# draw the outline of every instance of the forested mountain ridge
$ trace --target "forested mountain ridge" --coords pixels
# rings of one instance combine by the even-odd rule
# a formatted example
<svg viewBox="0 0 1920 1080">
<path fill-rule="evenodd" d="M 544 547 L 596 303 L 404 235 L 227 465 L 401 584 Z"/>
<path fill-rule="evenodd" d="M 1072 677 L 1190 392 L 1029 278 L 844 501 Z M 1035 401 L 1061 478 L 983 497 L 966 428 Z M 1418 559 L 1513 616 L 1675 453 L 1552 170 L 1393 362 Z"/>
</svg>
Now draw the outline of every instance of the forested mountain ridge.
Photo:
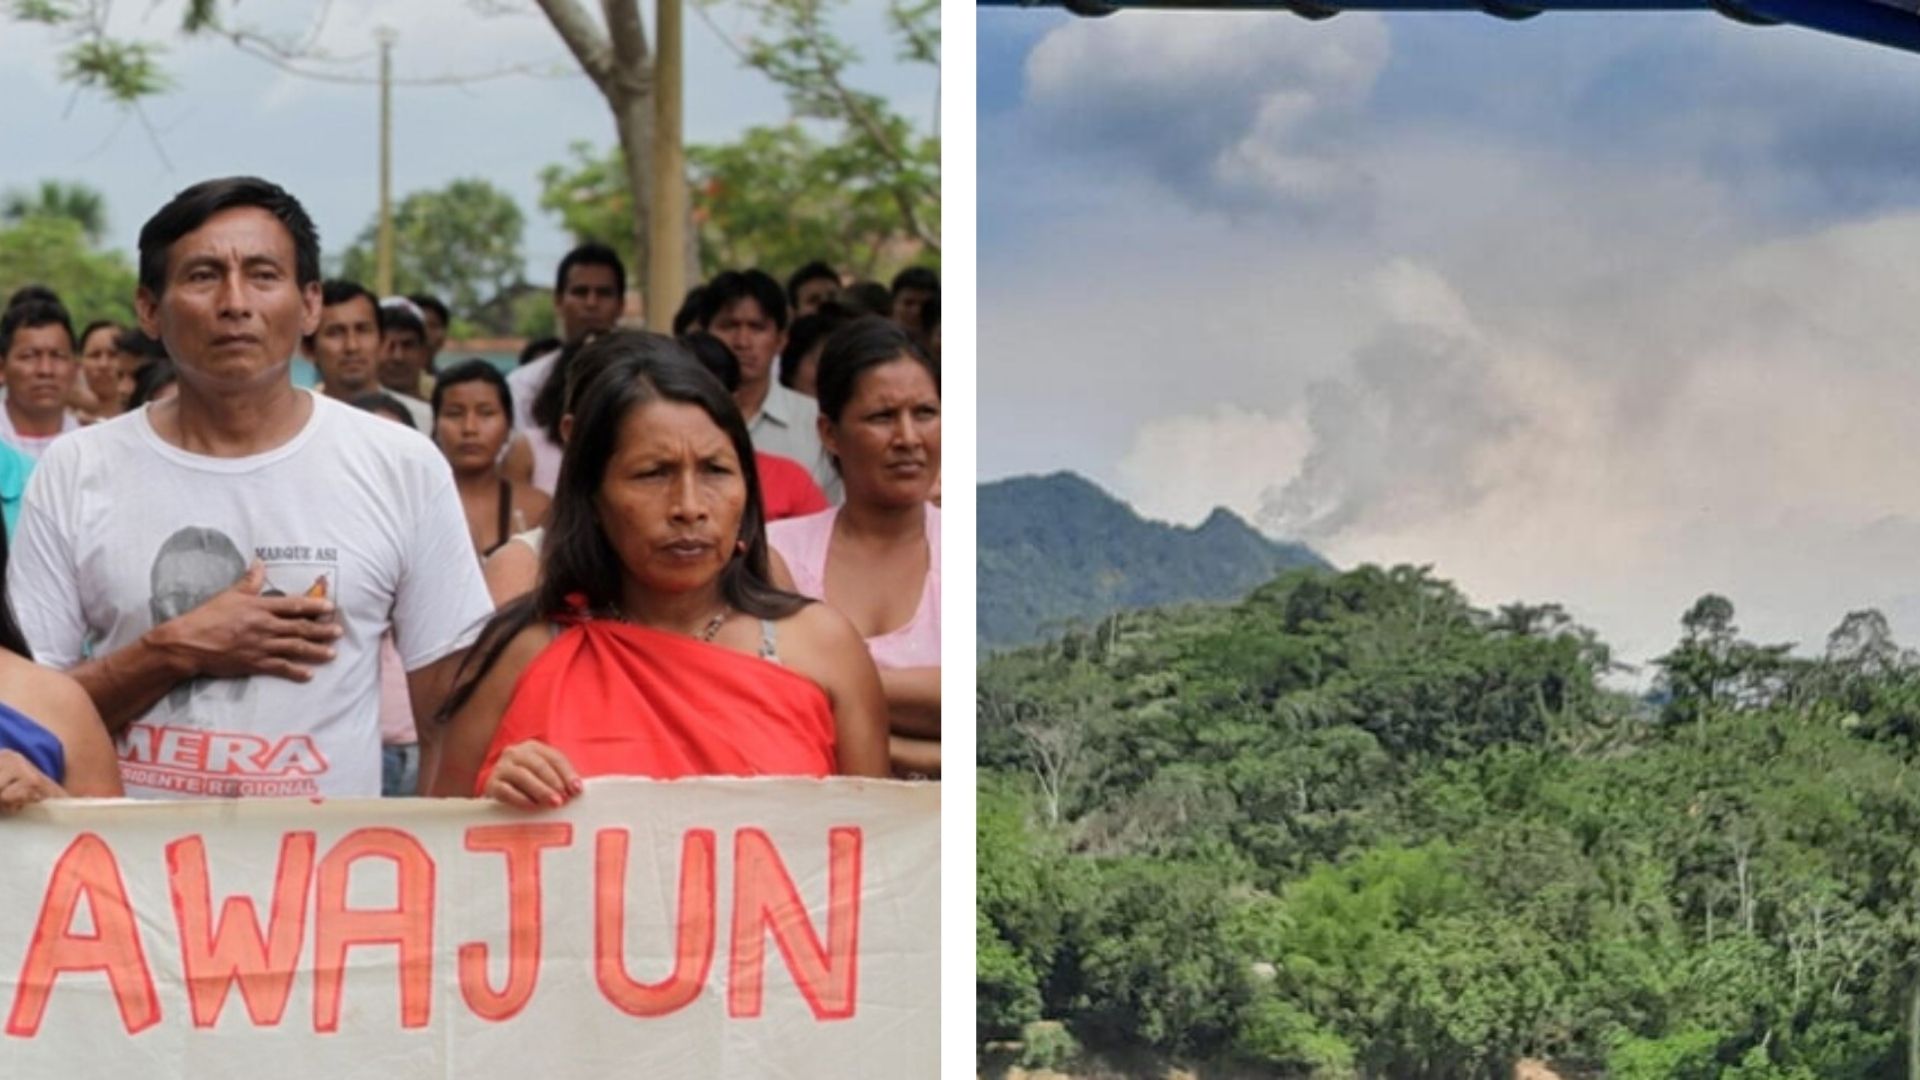
<svg viewBox="0 0 1920 1080">
<path fill-rule="evenodd" d="M 978 642 L 988 648 L 1028 643 L 1071 620 L 1090 621 L 1118 610 L 1191 602 L 1235 600 L 1282 571 L 1301 566 L 1328 568 L 1326 561 L 1304 546 L 1269 540 L 1228 510 L 1218 508 L 1197 528 L 1144 520 L 1127 505 L 1076 474 L 1063 472 L 1041 477 L 1018 477 L 978 487 Z"/>
<path fill-rule="evenodd" d="M 1474 609 L 1454 587 L 1420 569 L 1363 567 L 1343 574 L 1287 573 L 1233 606 L 1120 614 L 1051 642 L 982 660 L 979 679 L 978 1029 L 982 1044 L 1005 1039 L 1025 1064 L 1081 1067 L 1104 1051 L 1316 1080 L 1506 1078 L 1520 1058 L 1552 1059 L 1565 1074 L 1640 1080 L 1801 1080 L 1906 1076 L 1920 1024 L 1920 658 L 1894 644 L 1876 612 L 1849 612 L 1816 657 L 1741 639 L 1727 600 L 1708 595 L 1682 616 L 1678 643 L 1660 660 L 1658 704 L 1605 691 L 1606 646 L 1552 605 Z"/>
</svg>

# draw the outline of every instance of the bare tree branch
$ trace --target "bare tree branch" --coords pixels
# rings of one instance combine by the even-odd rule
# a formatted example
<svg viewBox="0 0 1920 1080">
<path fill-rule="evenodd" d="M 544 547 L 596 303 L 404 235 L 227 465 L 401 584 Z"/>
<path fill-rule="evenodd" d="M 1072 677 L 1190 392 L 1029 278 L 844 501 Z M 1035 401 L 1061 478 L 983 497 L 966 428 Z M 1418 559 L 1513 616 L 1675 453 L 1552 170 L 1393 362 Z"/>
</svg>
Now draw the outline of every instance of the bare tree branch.
<svg viewBox="0 0 1920 1080">
<path fill-rule="evenodd" d="M 612 102 L 615 62 L 611 47 L 606 36 L 576 0 L 536 0 L 579 64 L 605 96 Z"/>
<path fill-rule="evenodd" d="M 293 58 L 261 45 L 255 40 L 238 33 L 225 35 L 238 51 L 298 77 L 321 82 L 358 85 L 379 85 L 379 77 L 316 70 L 303 66 Z M 513 77 L 554 78 L 573 78 L 575 70 L 554 65 L 519 64 L 486 72 L 415 77 L 395 77 L 390 81 L 397 86 L 440 86 L 461 85 Z"/>
<path fill-rule="evenodd" d="M 935 252 L 940 252 L 940 241 L 938 235 L 930 231 L 921 220 L 915 208 L 912 195 L 896 186 L 890 193 L 903 219 L 913 235 Z"/>
<path fill-rule="evenodd" d="M 602 8 L 615 62 L 614 79 L 626 82 L 631 92 L 643 95 L 651 91 L 651 54 L 645 29 L 639 10 L 639 0 L 602 0 Z"/>
</svg>

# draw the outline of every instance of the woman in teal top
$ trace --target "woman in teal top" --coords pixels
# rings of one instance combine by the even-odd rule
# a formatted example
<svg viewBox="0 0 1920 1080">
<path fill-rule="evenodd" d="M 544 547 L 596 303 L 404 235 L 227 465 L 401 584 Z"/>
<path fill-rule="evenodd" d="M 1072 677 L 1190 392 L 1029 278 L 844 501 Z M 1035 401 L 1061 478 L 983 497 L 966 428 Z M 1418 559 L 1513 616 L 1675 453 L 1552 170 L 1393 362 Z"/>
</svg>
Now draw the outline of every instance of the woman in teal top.
<svg viewBox="0 0 1920 1080">
<path fill-rule="evenodd" d="M 0 516 L 4 517 L 5 530 L 9 540 L 16 530 L 18 518 L 28 479 L 34 466 L 34 460 L 6 443 L 0 441 Z"/>
</svg>

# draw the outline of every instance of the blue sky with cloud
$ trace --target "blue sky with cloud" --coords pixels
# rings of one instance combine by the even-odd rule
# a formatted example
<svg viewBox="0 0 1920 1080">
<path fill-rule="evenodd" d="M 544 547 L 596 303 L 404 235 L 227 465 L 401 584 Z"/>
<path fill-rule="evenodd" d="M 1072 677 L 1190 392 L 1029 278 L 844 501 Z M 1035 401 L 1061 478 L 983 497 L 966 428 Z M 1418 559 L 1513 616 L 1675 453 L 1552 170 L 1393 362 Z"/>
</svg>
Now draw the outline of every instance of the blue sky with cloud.
<svg viewBox="0 0 1920 1080">
<path fill-rule="evenodd" d="M 1285 14 L 1124 12 L 1104 20 L 989 8 L 979 12 L 981 477 L 1073 467 L 1160 517 L 1196 521 L 1214 504 L 1230 505 L 1273 533 L 1307 538 L 1339 561 L 1430 561 L 1482 601 L 1565 599 L 1630 655 L 1645 658 L 1670 643 L 1679 611 L 1709 588 L 1731 595 L 1751 633 L 1817 645 L 1849 607 L 1880 606 L 1920 645 L 1920 427 L 1909 420 L 1920 384 L 1920 136 L 1903 104 L 1920 97 L 1920 57 L 1786 27 L 1751 29 L 1712 15 L 1546 15 L 1517 25 L 1477 15 L 1344 16 L 1313 24 Z"/>
</svg>

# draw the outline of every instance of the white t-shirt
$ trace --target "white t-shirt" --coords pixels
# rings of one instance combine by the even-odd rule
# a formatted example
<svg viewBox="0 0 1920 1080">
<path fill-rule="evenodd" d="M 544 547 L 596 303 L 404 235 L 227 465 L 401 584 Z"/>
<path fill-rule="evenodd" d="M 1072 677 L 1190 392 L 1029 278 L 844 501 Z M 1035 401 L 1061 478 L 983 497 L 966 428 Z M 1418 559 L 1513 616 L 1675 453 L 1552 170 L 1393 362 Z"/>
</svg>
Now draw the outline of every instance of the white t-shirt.
<svg viewBox="0 0 1920 1080">
<path fill-rule="evenodd" d="M 819 485 L 830 503 L 837 506 L 845 500 L 840 477 L 820 441 L 817 426 L 818 407 L 815 400 L 773 381 L 758 413 L 748 421 L 748 429 L 755 450 L 790 458 L 805 466 Z"/>
<path fill-rule="evenodd" d="M 48 436 L 25 436 L 18 433 L 10 413 L 5 407 L 0 401 L 0 439 L 37 462 L 55 440 L 81 428 L 76 415 L 70 410 L 64 412 L 60 429 L 56 434 Z"/>
<path fill-rule="evenodd" d="M 538 425 L 533 416 L 534 401 L 551 375 L 560 354 L 557 350 L 515 368 L 505 376 L 513 397 L 515 431 L 527 437 L 533 457 L 532 486 L 550 495 L 556 489 L 563 448 Z"/>
<path fill-rule="evenodd" d="M 377 796 L 380 792 L 379 663 L 381 636 L 391 630 L 406 670 L 415 671 L 470 644 L 492 610 L 447 463 L 429 442 L 389 421 L 313 393 L 313 415 L 290 442 L 265 453 L 235 460 L 191 454 L 161 440 L 143 409 L 63 437 L 41 460 L 29 485 L 8 575 L 10 598 L 38 661 L 63 669 L 129 645 L 157 623 L 191 610 L 234 583 L 256 556 L 266 565 L 269 593 L 327 595 L 345 629 L 335 659 L 315 667 L 306 684 L 270 676 L 193 680 L 175 687 L 119 740 L 123 779 L 129 795 L 152 797 L 251 795 Z"/>
<path fill-rule="evenodd" d="M 431 440 L 434 435 L 434 420 L 430 404 L 410 395 L 389 390 L 383 391 L 396 399 L 412 416 L 416 431 Z"/>
</svg>

